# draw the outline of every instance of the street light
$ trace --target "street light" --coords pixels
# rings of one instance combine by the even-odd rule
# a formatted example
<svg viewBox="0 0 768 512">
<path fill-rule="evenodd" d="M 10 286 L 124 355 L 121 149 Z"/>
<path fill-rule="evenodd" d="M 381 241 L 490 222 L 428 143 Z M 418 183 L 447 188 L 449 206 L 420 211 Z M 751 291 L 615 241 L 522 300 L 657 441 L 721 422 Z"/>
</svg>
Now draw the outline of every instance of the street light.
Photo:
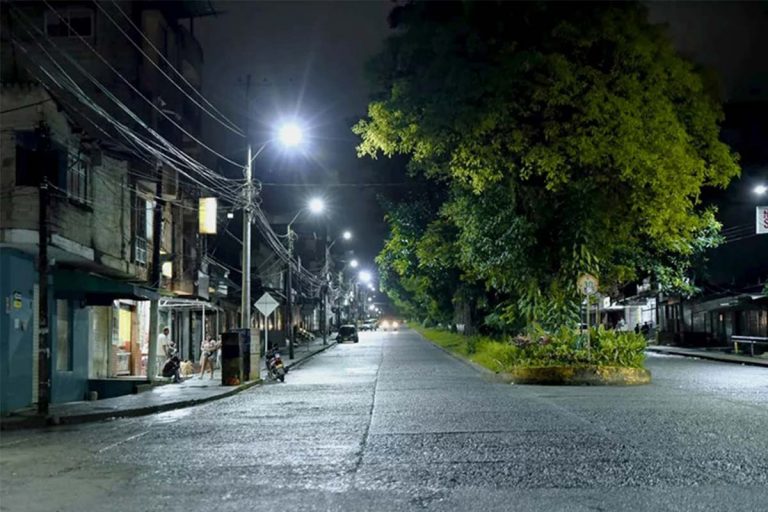
<svg viewBox="0 0 768 512">
<path fill-rule="evenodd" d="M 364 282 L 365 283 L 370 283 L 372 276 L 370 272 L 365 270 L 361 270 L 358 275 L 360 281 Z"/>
<path fill-rule="evenodd" d="M 761 184 L 754 187 L 753 192 L 758 195 L 762 195 L 768 192 L 768 188 L 765 184 Z"/>
<path fill-rule="evenodd" d="M 286 235 L 288 242 L 288 254 L 289 256 L 287 269 L 286 290 L 286 323 L 288 334 L 287 338 L 289 346 L 289 358 L 294 360 L 294 346 L 292 300 L 292 265 L 294 246 L 294 234 L 292 230 L 292 226 L 302 213 L 307 210 L 315 214 L 323 213 L 325 205 L 322 199 L 318 198 L 311 198 L 306 207 L 299 210 L 287 226 Z"/>
<path fill-rule="evenodd" d="M 350 267 L 353 268 L 357 268 L 359 264 L 358 261 L 359 260 L 353 259 L 349 262 Z"/>
<path fill-rule="evenodd" d="M 252 144 L 248 141 L 245 171 L 245 185 L 243 191 L 245 206 L 243 210 L 243 236 L 241 298 L 241 329 L 251 329 L 251 225 L 253 221 L 253 201 L 254 189 L 252 177 L 252 166 L 254 161 L 265 149 L 269 145 L 276 140 L 280 140 L 285 147 L 293 147 L 301 143 L 303 136 L 302 130 L 296 123 L 289 123 L 283 125 L 278 131 L 277 136 L 263 142 L 254 154 Z M 227 218 L 233 218 L 228 213 Z M 291 343 L 291 358 L 293 348 Z"/>
<path fill-rule="evenodd" d="M 278 137 L 282 144 L 287 147 L 294 147 L 302 143 L 303 137 L 303 131 L 294 121 L 281 126 L 278 132 Z"/>
<path fill-rule="evenodd" d="M 330 253 L 332 248 L 339 239 L 350 240 L 352 237 L 352 233 L 348 230 L 343 232 L 342 236 L 336 238 L 328 245 L 328 238 L 327 234 L 328 230 L 326 224 L 326 232 L 324 238 L 325 243 L 323 271 L 323 279 L 324 281 L 321 295 L 322 303 L 322 321 L 323 345 L 327 344 L 327 336 L 328 332 L 327 325 L 328 322 L 327 317 L 327 304 L 328 300 L 327 291 L 331 281 L 330 274 Z"/>
<path fill-rule="evenodd" d="M 308 208 L 312 213 L 317 214 L 322 213 L 325 209 L 325 205 L 324 201 L 320 198 L 312 198 L 308 204 Z"/>
</svg>

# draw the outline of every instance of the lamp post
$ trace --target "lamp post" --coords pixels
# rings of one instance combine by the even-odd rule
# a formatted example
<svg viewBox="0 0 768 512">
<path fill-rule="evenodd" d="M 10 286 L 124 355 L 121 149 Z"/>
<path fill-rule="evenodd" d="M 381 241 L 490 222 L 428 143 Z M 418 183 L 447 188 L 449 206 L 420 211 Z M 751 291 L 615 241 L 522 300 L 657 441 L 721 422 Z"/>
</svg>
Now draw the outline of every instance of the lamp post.
<svg viewBox="0 0 768 512">
<path fill-rule="evenodd" d="M 363 299 L 363 295 L 364 287 L 362 290 L 358 288 L 357 284 L 361 282 L 369 287 L 372 279 L 372 275 L 370 271 L 366 270 L 360 270 L 358 274 L 358 282 L 356 282 L 355 289 L 356 301 L 355 305 L 357 321 L 361 319 L 365 313 L 364 307 L 366 302 Z"/>
<path fill-rule="evenodd" d="M 323 213 L 325 205 L 322 199 L 314 198 L 309 201 L 307 207 L 300 209 L 293 218 L 287 225 L 286 234 L 288 242 L 288 254 L 289 256 L 287 268 L 286 291 L 286 319 L 287 337 L 289 348 L 289 358 L 294 360 L 293 310 L 292 283 L 292 265 L 294 249 L 294 234 L 292 230 L 292 226 L 302 213 L 307 210 L 315 214 Z"/>
<path fill-rule="evenodd" d="M 245 184 L 243 192 L 244 199 L 243 220 L 243 236 L 241 296 L 241 329 L 251 329 L 251 226 L 253 219 L 253 195 L 254 191 L 252 175 L 252 164 L 270 143 L 279 140 L 285 147 L 293 147 L 301 143 L 303 137 L 301 129 L 295 123 L 289 123 L 281 126 L 276 137 L 265 141 L 254 154 L 249 140 L 247 148 L 247 159 L 245 169 Z"/>
<path fill-rule="evenodd" d="M 351 240 L 352 234 L 350 230 L 345 230 L 340 237 L 338 237 L 329 244 L 327 243 L 327 224 L 326 226 L 326 235 L 324 239 L 326 242 L 326 246 L 324 250 L 323 279 L 323 288 L 321 292 L 322 308 L 321 325 L 323 340 L 323 344 L 326 345 L 328 333 L 327 306 L 328 299 L 327 294 L 328 288 L 330 284 L 330 270 L 329 266 L 330 258 L 329 259 L 331 249 L 340 238 L 346 241 Z"/>
</svg>

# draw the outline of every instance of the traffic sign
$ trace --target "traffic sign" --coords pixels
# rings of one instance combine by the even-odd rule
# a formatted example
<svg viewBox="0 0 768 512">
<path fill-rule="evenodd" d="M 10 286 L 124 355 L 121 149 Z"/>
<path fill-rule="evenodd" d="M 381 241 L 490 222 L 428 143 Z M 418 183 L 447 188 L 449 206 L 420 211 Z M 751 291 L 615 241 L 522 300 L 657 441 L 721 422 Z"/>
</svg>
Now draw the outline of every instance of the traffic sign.
<svg viewBox="0 0 768 512">
<path fill-rule="evenodd" d="M 585 295 L 591 295 L 597 292 L 598 287 L 599 283 L 597 278 L 590 274 L 585 274 L 580 275 L 577 281 L 577 286 L 580 292 Z"/>
<path fill-rule="evenodd" d="M 263 315 L 268 316 L 276 309 L 279 304 L 267 291 L 256 301 L 255 306 Z"/>
<path fill-rule="evenodd" d="M 758 206 L 756 209 L 756 234 L 768 234 L 768 206 Z"/>
</svg>

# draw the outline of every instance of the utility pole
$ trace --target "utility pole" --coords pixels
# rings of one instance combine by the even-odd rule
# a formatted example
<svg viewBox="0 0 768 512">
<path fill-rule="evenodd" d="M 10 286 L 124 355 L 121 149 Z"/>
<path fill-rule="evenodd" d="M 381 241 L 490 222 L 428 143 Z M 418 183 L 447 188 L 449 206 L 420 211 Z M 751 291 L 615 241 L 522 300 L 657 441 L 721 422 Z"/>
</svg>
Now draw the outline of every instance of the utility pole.
<svg viewBox="0 0 768 512">
<path fill-rule="evenodd" d="M 250 137 L 250 122 L 248 122 L 248 129 L 246 129 L 247 147 L 247 154 L 245 170 L 245 184 L 244 193 L 245 207 L 243 211 L 243 232 L 241 300 L 241 329 L 251 329 L 251 232 L 253 194 L 252 171 L 252 149 Z M 248 119 L 250 114 L 250 85 L 251 77 L 249 73 L 246 78 L 246 111 Z M 257 365 L 261 364 L 257 361 L 251 363 Z"/>
<path fill-rule="evenodd" d="M 39 245 L 38 260 L 38 395 L 38 415 L 47 416 L 49 409 L 51 384 L 50 379 L 51 354 L 50 345 L 48 295 L 49 262 L 48 257 L 48 215 L 49 187 L 47 175 L 44 175 L 40 181 L 39 190 L 39 212 L 38 241 Z M 39 154 L 48 155 L 48 143 L 46 130 L 41 127 L 39 145 Z M 50 172 L 47 166 L 49 158 L 39 160 L 45 163 L 44 173 Z"/>
<path fill-rule="evenodd" d="M 323 345 L 327 345 L 328 328 L 327 327 L 327 296 L 329 277 L 329 257 L 330 249 L 328 243 L 328 226 L 326 221 L 325 225 L 324 242 L 324 263 L 322 269 L 322 285 L 320 290 L 321 306 L 321 325 L 323 341 Z"/>
<path fill-rule="evenodd" d="M 156 164 L 155 173 L 157 179 L 155 196 L 154 200 L 152 234 L 153 241 L 152 262 L 150 279 L 151 285 L 156 291 L 155 295 L 150 302 L 150 315 L 148 345 L 147 378 L 151 382 L 157 379 L 157 340 L 159 333 L 159 298 L 157 293 L 161 286 L 161 269 L 162 265 L 160 251 L 161 247 L 163 207 L 164 203 L 161 198 L 163 193 L 162 185 L 163 177 L 163 169 L 162 164 L 159 160 Z M 152 125 L 155 132 L 158 128 L 157 109 L 153 109 Z M 161 102 L 159 96 L 155 101 L 157 108 L 161 108 Z"/>
<path fill-rule="evenodd" d="M 252 147 L 249 139 L 247 149 L 247 161 L 245 169 L 245 178 L 246 180 L 244 192 L 245 196 L 245 207 L 243 211 L 243 238 L 242 261 L 242 281 L 241 286 L 242 290 L 241 301 L 241 329 L 251 329 L 251 233 L 253 190 L 252 175 Z M 259 364 L 257 361 L 250 364 Z M 247 80 L 250 81 L 250 74 Z"/>
<path fill-rule="evenodd" d="M 152 263 L 150 279 L 153 287 L 159 290 L 160 286 L 162 264 L 160 255 L 162 231 L 163 201 L 161 201 L 162 192 L 162 164 L 158 162 L 156 169 L 157 182 L 156 189 L 156 196 L 154 200 L 153 219 L 153 242 Z M 155 381 L 157 374 L 157 341 L 159 330 L 159 297 L 156 296 L 150 300 L 150 314 L 148 348 L 147 376 L 150 381 Z"/>
<path fill-rule="evenodd" d="M 292 288 L 292 264 L 294 248 L 293 243 L 293 234 L 290 223 L 287 230 L 288 240 L 288 249 L 289 256 L 287 268 L 286 291 L 286 324 L 287 334 L 286 338 L 289 346 L 289 358 L 294 360 L 294 347 L 293 324 L 293 311 Z"/>
</svg>

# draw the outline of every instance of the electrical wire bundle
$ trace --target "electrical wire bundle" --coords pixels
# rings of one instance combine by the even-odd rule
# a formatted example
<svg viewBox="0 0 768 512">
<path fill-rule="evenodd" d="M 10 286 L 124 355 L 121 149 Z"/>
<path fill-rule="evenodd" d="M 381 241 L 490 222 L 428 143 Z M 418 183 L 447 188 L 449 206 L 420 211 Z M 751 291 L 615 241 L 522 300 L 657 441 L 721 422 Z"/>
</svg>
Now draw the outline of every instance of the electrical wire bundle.
<svg viewBox="0 0 768 512">
<path fill-rule="evenodd" d="M 15 5 L 10 4 L 10 10 L 28 38 L 24 40 L 11 35 L 10 40 L 28 62 L 27 71 L 55 98 L 100 133 L 104 138 L 122 151 L 134 156 L 152 169 L 161 164 L 176 171 L 191 182 L 205 190 L 218 194 L 220 200 L 234 209 L 243 208 L 251 210 L 254 223 L 266 243 L 277 257 L 262 274 L 266 274 L 281 262 L 292 267 L 299 285 L 305 285 L 312 296 L 317 295 L 325 284 L 324 279 L 304 268 L 290 254 L 270 225 L 256 197 L 250 205 L 245 203 L 243 191 L 247 184 L 244 179 L 234 179 L 221 175 L 189 155 L 164 137 L 148 124 L 71 55 L 52 40 Z M 93 3 L 101 12 L 136 49 L 167 80 L 207 115 L 228 130 L 240 136 L 245 136 L 244 131 L 220 112 L 196 89 L 186 79 L 150 41 L 115 1 L 111 3 L 118 13 L 182 82 L 183 86 L 157 64 L 106 9 L 98 2 Z M 216 151 L 191 133 L 151 99 L 146 97 L 133 83 L 122 74 L 84 37 L 71 27 L 69 20 L 56 11 L 48 1 L 44 0 L 45 5 L 75 34 L 82 44 L 142 101 L 152 108 L 155 116 L 160 116 L 204 149 L 224 161 L 238 167 L 244 166 Z M 85 79 L 126 119 L 121 120 L 98 102 L 80 85 L 73 75 L 74 70 Z M 135 169 L 128 169 L 130 175 L 155 182 L 157 176 Z M 226 229 L 224 230 L 242 245 L 242 241 Z M 72 71 L 65 69 L 61 62 L 66 62 Z M 130 121 L 135 125 L 130 127 L 124 120 Z M 117 184 L 133 191 L 128 185 Z"/>
</svg>

